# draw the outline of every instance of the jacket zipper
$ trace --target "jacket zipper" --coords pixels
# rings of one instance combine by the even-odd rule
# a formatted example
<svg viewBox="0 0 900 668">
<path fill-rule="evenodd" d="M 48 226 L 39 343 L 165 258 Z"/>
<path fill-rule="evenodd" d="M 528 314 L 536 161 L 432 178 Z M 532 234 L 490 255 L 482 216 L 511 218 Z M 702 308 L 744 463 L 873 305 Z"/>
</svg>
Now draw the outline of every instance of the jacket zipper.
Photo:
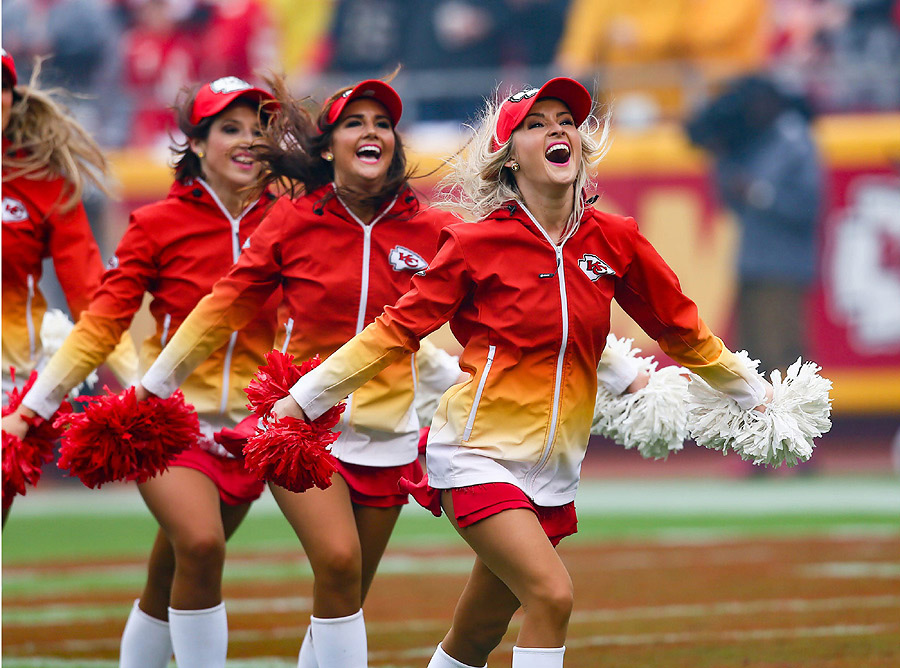
<svg viewBox="0 0 900 668">
<path fill-rule="evenodd" d="M 164 348 L 168 339 L 171 321 L 171 313 L 166 313 L 164 317 L 163 325 L 163 329 L 160 342 L 160 347 Z"/>
<path fill-rule="evenodd" d="M 362 228 L 364 235 L 364 241 L 362 263 L 362 271 L 360 299 L 355 334 L 359 334 L 364 329 L 369 287 L 369 275 L 371 248 L 371 238 L 372 230 L 377 222 L 381 220 L 392 208 L 397 199 L 397 194 L 384 210 L 367 224 L 362 221 L 337 195 L 336 198 L 355 222 Z M 351 393 L 346 400 L 346 407 L 344 413 L 348 420 L 351 413 L 353 394 Z"/>
<path fill-rule="evenodd" d="M 472 407 L 463 434 L 462 441 L 468 441 L 471 435 L 477 411 L 485 385 L 493 363 L 496 349 L 496 345 L 490 345 L 488 351 L 487 357 L 484 369 L 476 391 Z"/>
<path fill-rule="evenodd" d="M 26 281 L 27 285 L 26 308 L 25 318 L 29 341 L 29 360 L 34 361 L 36 353 L 36 335 L 32 310 L 33 299 L 35 293 L 34 278 L 32 274 L 28 274 Z"/>
<path fill-rule="evenodd" d="M 281 350 L 282 353 L 286 353 L 291 337 L 294 323 L 293 318 L 289 318 L 285 324 L 285 338 Z"/>
<path fill-rule="evenodd" d="M 547 439 L 539 459 L 533 468 L 526 474 L 525 483 L 527 489 L 533 497 L 533 486 L 537 477 L 548 461 L 554 443 L 559 415 L 559 406 L 561 399 L 561 380 L 567 346 L 568 332 L 568 319 L 567 296 L 563 258 L 562 254 L 564 245 L 577 229 L 577 225 L 556 245 L 527 208 L 521 204 L 523 209 L 554 249 L 557 266 L 557 274 L 560 294 L 561 310 L 561 324 L 562 334 L 560 348 L 558 354 L 554 385 L 553 403 Z"/>
<path fill-rule="evenodd" d="M 239 229 L 241 220 L 258 204 L 258 199 L 246 207 L 237 218 L 233 217 L 214 191 L 203 179 L 197 179 L 210 195 L 230 224 L 233 260 L 233 264 L 237 262 L 240 256 Z M 227 412 L 230 386 L 230 369 L 238 335 L 238 331 L 233 331 L 229 339 L 223 364 L 222 379 L 222 389 L 219 413 L 223 414 Z"/>
</svg>

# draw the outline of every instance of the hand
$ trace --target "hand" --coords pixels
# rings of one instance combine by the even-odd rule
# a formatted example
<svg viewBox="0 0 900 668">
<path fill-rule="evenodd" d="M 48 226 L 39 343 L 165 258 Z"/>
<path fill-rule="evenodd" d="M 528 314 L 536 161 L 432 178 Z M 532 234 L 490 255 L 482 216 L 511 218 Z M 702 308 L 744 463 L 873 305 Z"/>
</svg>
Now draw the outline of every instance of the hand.
<svg viewBox="0 0 900 668">
<path fill-rule="evenodd" d="M 629 394 L 634 393 L 647 386 L 649 382 L 650 374 L 644 370 L 640 370 L 636 377 L 626 389 L 624 393 Z"/>
<path fill-rule="evenodd" d="M 16 411 L 7 416 L 2 418 L 2 431 L 7 434 L 14 436 L 20 439 L 24 439 L 30 426 L 26 419 L 36 417 L 35 412 L 21 404 Z"/>
<path fill-rule="evenodd" d="M 304 412 L 291 395 L 287 395 L 275 403 L 271 411 L 271 416 L 277 420 L 281 420 L 285 417 L 293 417 L 308 421 L 308 419 Z"/>
<path fill-rule="evenodd" d="M 774 391 L 773 387 L 770 383 L 766 382 L 766 395 L 762 403 L 753 409 L 761 413 L 765 413 L 768 405 L 771 401 L 773 397 Z"/>
<path fill-rule="evenodd" d="M 142 385 L 139 383 L 135 385 L 135 395 L 138 401 L 143 401 L 155 396 L 157 396 L 149 391 Z"/>
</svg>

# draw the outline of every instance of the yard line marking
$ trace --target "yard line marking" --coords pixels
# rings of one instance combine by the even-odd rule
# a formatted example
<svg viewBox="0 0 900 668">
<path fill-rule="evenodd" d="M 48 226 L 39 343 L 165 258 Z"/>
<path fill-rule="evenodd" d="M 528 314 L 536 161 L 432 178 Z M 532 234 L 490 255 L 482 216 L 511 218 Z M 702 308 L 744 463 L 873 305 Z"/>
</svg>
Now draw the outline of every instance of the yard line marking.
<svg viewBox="0 0 900 668">
<path fill-rule="evenodd" d="M 810 577 L 825 577 L 851 579 L 864 578 L 875 578 L 896 579 L 900 578 L 900 563 L 848 562 L 831 562 L 829 563 L 810 564 L 799 567 L 801 574 Z"/>
<path fill-rule="evenodd" d="M 742 631 L 637 634 L 604 635 L 581 638 L 568 637 L 565 644 L 568 649 L 617 646 L 643 646 L 663 643 L 670 644 L 693 642 L 719 642 L 726 641 L 739 642 L 781 639 L 820 638 L 875 635 L 896 631 L 898 626 L 885 624 L 875 625 L 843 625 L 790 629 L 762 629 Z M 393 658 L 414 659 L 430 657 L 434 651 L 434 647 L 423 647 L 400 651 L 369 651 L 369 660 L 376 660 Z M 513 643 L 504 643 L 499 646 L 500 651 L 512 652 Z"/>
<path fill-rule="evenodd" d="M 86 603 L 65 603 L 51 602 L 38 605 L 19 606 L 7 604 L 3 606 L 2 622 L 4 627 L 11 627 L 53 625 L 74 621 L 81 623 L 89 621 L 100 622 L 116 619 L 126 619 L 130 608 L 129 604 L 111 604 L 105 605 Z M 225 600 L 228 613 L 248 615 L 259 613 L 312 611 L 312 598 L 299 596 L 278 598 L 242 598 L 232 597 Z"/>
<path fill-rule="evenodd" d="M 576 611 L 570 620 L 574 624 L 618 621 L 625 619 L 652 619 L 757 614 L 765 612 L 805 612 L 859 609 L 900 608 L 900 596 L 894 595 L 861 597 L 839 597 L 824 599 L 776 599 L 746 602 L 714 602 L 706 604 L 685 604 Z M 369 633 L 423 632 L 443 630 L 450 623 L 445 619 L 420 619 L 391 622 L 366 622 Z M 236 629 L 228 631 L 230 639 L 249 642 L 264 639 L 302 638 L 303 625 L 295 626 L 284 626 L 261 629 Z M 119 640 L 118 636 L 112 638 L 99 638 L 92 640 L 74 640 L 42 641 L 41 649 L 59 651 L 96 651 L 118 646 Z M 4 652 L 30 652 L 36 649 L 35 643 L 31 641 L 19 644 L 4 642 Z M 863 628 L 872 629 L 893 628 L 887 625 L 859 626 L 845 626 L 839 628 Z M 642 638 L 660 634 L 635 634 L 621 637 Z M 721 634 L 725 639 L 725 632 L 711 632 L 714 638 Z M 756 633 L 748 630 L 733 633 Z M 516 626 L 520 620 L 514 620 L 512 626 Z M 614 638 L 619 636 L 601 636 L 607 638 Z M 758 633 L 770 633 L 766 629 Z M 572 642 L 584 642 L 576 638 Z M 788 633 L 796 631 L 787 628 Z M 646 641 L 635 641 L 640 644 Z"/>
</svg>

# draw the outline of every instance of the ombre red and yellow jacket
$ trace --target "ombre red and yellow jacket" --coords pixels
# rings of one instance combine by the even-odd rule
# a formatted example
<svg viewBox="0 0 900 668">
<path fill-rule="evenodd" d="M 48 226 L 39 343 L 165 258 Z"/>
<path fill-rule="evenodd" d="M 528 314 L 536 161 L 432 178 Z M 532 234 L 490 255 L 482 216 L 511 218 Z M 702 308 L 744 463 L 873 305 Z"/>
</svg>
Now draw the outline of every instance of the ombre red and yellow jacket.
<svg viewBox="0 0 900 668">
<path fill-rule="evenodd" d="M 175 182 L 164 200 L 136 209 L 101 284 L 78 324 L 45 368 L 23 402 L 44 417 L 52 413 L 67 392 L 105 359 L 142 304 L 145 292 L 151 294 L 150 311 L 156 323 L 156 330 L 140 347 L 141 367 L 147 368 L 201 298 L 209 292 L 216 281 L 225 275 L 240 255 L 242 246 L 259 224 L 274 197 L 267 192 L 234 219 L 206 183 L 199 179 L 187 182 Z M 215 425 L 232 424 L 247 416 L 245 387 L 273 345 L 277 326 L 276 314 L 281 294 L 275 291 L 258 304 L 259 316 L 244 327 L 226 333 L 222 344 L 183 382 L 184 395 L 200 416 Z"/>
<path fill-rule="evenodd" d="M 98 287 L 104 270 L 102 259 L 81 202 L 64 213 L 59 209 L 68 196 L 66 181 L 62 177 L 38 180 L 21 177 L 2 182 L 2 362 L 4 381 L 8 378 L 10 366 L 15 366 L 18 380 L 24 381 L 41 360 L 42 349 L 40 337 L 41 325 L 48 305 L 38 286 L 42 273 L 42 261 L 48 257 L 52 259 L 55 272 L 63 291 L 72 317 L 77 320 Z M 113 370 L 122 382 L 133 383 L 136 370 L 136 358 L 131 340 L 128 336 L 117 353 Z"/>
<path fill-rule="evenodd" d="M 766 387 L 756 373 L 744 367 L 700 319 L 695 304 L 683 294 L 676 276 L 642 235 L 633 220 L 587 208 L 576 230 L 556 245 L 521 203 L 511 202 L 477 224 L 454 224 L 443 230 L 439 250 L 427 271 L 414 277 L 411 290 L 364 331 L 296 384 L 290 392 L 310 418 L 315 418 L 383 368 L 417 348 L 418 340 L 449 320 L 452 331 L 464 348 L 459 366 L 473 375 L 470 381 L 452 386 L 442 397 L 432 424 L 428 447 L 429 484 L 439 489 L 491 482 L 513 482 L 540 505 L 562 505 L 574 499 L 591 424 L 597 385 L 597 369 L 609 330 L 611 301 L 615 299 L 673 360 L 695 372 L 748 408 L 760 404 Z"/>
<path fill-rule="evenodd" d="M 302 361 L 317 354 L 325 359 L 356 334 L 408 290 L 413 274 L 426 268 L 436 250 L 440 230 L 455 218 L 448 213 L 422 209 L 412 189 L 405 188 L 368 224 L 363 223 L 334 195 L 332 184 L 294 200 L 280 199 L 247 243 L 238 264 L 214 288 L 211 295 L 203 299 L 141 381 L 150 392 L 167 397 L 198 362 L 232 330 L 242 327 L 254 318 L 259 304 L 280 285 L 293 325 L 288 351 Z M 349 398 L 340 429 L 346 431 L 333 447 L 334 455 L 346 462 L 376 466 L 404 465 L 415 459 L 418 423 L 414 408 L 417 366 L 414 354 L 401 355 Z M 459 376 L 459 368 L 454 364 L 450 383 Z"/>
</svg>

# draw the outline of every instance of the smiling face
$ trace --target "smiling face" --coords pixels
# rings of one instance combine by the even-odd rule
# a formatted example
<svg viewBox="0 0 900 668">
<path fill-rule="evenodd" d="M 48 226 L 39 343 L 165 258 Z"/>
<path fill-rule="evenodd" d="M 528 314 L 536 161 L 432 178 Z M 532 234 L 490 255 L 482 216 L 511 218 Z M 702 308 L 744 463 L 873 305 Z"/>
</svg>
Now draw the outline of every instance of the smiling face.
<svg viewBox="0 0 900 668">
<path fill-rule="evenodd" d="M 392 123 L 384 106 L 373 99 L 357 99 L 346 106 L 332 131 L 330 151 L 333 155 L 334 177 L 336 185 L 366 191 L 376 190 L 383 184 L 394 156 L 396 142 Z"/>
<path fill-rule="evenodd" d="M 581 164 L 582 142 L 569 108 L 558 99 L 549 98 L 536 101 L 522 123 L 512 134 L 512 159 L 505 164 L 509 167 L 515 160 L 521 168 L 514 175 L 520 190 L 556 190 L 570 188 L 576 180 Z"/>
<path fill-rule="evenodd" d="M 221 196 L 236 192 L 255 183 L 262 167 L 255 159 L 250 147 L 260 135 L 256 106 L 248 102 L 239 100 L 218 114 L 212 122 L 207 138 L 202 140 L 191 140 L 191 149 L 199 155 L 204 154 L 200 160 L 205 178 L 210 187 Z"/>
</svg>

